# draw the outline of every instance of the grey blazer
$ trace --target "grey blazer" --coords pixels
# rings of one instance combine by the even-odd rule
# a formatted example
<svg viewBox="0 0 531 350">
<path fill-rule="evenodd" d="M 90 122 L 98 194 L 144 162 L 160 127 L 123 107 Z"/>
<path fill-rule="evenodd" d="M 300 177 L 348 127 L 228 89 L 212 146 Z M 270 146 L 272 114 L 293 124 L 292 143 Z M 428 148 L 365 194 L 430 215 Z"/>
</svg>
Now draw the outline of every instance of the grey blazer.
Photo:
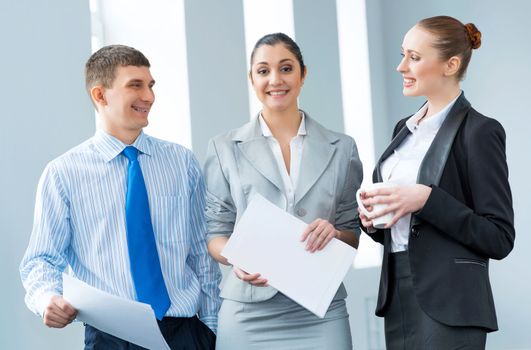
<svg viewBox="0 0 531 350">
<path fill-rule="evenodd" d="M 204 170 L 207 188 L 207 199 L 206 214 L 208 229 L 208 241 L 219 236 L 230 236 L 236 223 L 246 209 L 248 201 L 255 193 L 259 193 L 280 208 L 287 209 L 287 200 L 277 164 L 256 118 L 239 128 L 210 139 Z M 362 167 L 354 140 L 349 136 L 326 129 L 306 115 L 306 131 L 297 187 L 295 191 L 294 211 L 297 217 L 308 223 L 318 218 L 326 219 L 339 230 L 350 230 L 359 236 L 360 232 L 357 215 L 355 193 L 362 181 Z M 276 294 L 277 290 L 272 287 L 255 287 L 237 278 L 232 272 L 225 278 L 220 297 L 242 302 L 254 302 L 267 300 Z M 345 289 L 342 284 L 334 299 L 347 297 Z"/>
</svg>

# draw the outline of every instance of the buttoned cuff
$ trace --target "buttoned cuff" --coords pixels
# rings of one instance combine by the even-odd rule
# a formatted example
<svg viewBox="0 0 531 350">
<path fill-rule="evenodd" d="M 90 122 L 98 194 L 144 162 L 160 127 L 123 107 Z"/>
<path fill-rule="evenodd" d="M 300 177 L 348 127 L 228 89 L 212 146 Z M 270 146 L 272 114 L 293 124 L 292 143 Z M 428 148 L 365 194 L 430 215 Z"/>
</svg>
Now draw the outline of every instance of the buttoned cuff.
<svg viewBox="0 0 531 350">
<path fill-rule="evenodd" d="M 208 316 L 204 316 L 199 318 L 201 322 L 202 322 L 207 326 L 216 334 L 217 334 L 217 316 L 210 315 Z"/>
<path fill-rule="evenodd" d="M 36 299 L 35 304 L 36 310 L 35 310 L 39 316 L 43 318 L 44 317 L 44 313 L 51 300 L 52 297 L 59 294 L 57 294 L 52 292 L 45 292 L 40 296 Z"/>
</svg>

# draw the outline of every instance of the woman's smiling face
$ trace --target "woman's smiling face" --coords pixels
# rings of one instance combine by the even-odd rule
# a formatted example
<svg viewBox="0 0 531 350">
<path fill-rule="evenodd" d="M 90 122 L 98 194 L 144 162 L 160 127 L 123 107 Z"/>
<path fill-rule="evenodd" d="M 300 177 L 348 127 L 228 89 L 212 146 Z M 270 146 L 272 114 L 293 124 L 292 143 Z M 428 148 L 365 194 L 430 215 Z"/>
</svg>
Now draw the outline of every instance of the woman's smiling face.
<svg viewBox="0 0 531 350">
<path fill-rule="evenodd" d="M 414 25 L 406 34 L 403 41 L 401 50 L 403 58 L 397 67 L 397 71 L 403 75 L 403 94 L 406 96 L 432 96 L 439 91 L 445 80 L 445 70 L 448 64 L 443 60 L 441 60 L 438 50 L 432 46 L 435 38 L 432 34 Z"/>
<path fill-rule="evenodd" d="M 252 85 L 258 98 L 262 103 L 264 111 L 270 111 L 281 112 L 293 108 L 297 109 L 297 100 L 304 82 L 305 72 L 301 72 L 300 64 L 294 54 L 281 43 L 273 45 L 263 45 L 257 48 L 254 55 L 250 75 Z"/>
</svg>

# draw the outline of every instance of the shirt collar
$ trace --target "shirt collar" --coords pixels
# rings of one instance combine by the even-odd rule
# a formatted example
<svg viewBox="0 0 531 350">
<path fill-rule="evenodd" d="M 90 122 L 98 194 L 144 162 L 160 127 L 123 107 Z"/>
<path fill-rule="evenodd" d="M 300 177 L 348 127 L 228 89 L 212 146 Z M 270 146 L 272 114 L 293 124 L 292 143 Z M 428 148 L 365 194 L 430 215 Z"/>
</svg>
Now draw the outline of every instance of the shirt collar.
<svg viewBox="0 0 531 350">
<path fill-rule="evenodd" d="M 98 129 L 95 134 L 93 138 L 93 144 L 97 150 L 97 151 L 101 153 L 105 161 L 109 162 L 121 153 L 125 147 L 129 146 L 113 136 L 101 129 Z M 147 135 L 141 132 L 137 138 L 132 145 L 136 148 L 143 154 L 152 155 L 153 149 L 150 141 Z"/>
<path fill-rule="evenodd" d="M 272 133 L 270 129 L 264 119 L 261 112 L 260 112 L 259 117 L 259 121 L 260 127 L 262 131 L 263 136 L 268 137 L 273 137 Z M 298 136 L 302 135 L 306 135 L 305 114 L 305 113 L 301 111 L 300 113 L 301 115 L 301 120 L 297 134 Z"/>
<path fill-rule="evenodd" d="M 440 128 L 443 122 L 447 116 L 450 110 L 455 103 L 457 99 L 461 94 L 460 94 L 455 98 L 440 111 L 439 112 L 424 120 L 418 126 L 417 121 L 422 118 L 425 114 L 429 105 L 426 103 L 411 117 L 405 122 L 408 128 L 412 133 L 419 129 L 429 131 L 437 132 Z"/>
</svg>

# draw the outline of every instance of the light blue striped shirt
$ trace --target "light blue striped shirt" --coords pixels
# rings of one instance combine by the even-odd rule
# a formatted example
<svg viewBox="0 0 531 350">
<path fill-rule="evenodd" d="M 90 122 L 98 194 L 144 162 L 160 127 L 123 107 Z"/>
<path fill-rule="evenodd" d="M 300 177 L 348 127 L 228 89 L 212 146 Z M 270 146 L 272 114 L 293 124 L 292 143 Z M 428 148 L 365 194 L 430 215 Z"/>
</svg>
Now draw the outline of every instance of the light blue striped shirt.
<svg viewBox="0 0 531 350">
<path fill-rule="evenodd" d="M 26 305 L 41 316 L 52 295 L 62 293 L 62 272 L 69 265 L 74 276 L 97 288 L 118 296 L 134 300 L 136 296 L 130 269 L 126 236 L 125 211 L 128 159 L 120 153 L 127 145 L 100 130 L 93 137 L 48 164 L 40 180 L 37 192 L 33 230 L 29 245 L 20 266 L 21 277 L 26 291 Z M 162 271 L 172 304 L 165 316 L 188 317 L 196 315 L 213 330 L 217 330 L 217 314 L 220 304 L 218 285 L 221 277 L 218 266 L 208 254 L 206 246 L 206 226 L 204 217 L 205 187 L 198 163 L 191 151 L 179 145 L 157 139 L 141 133 L 133 145 L 140 151 L 139 158 L 148 194 L 153 225 Z"/>
</svg>

